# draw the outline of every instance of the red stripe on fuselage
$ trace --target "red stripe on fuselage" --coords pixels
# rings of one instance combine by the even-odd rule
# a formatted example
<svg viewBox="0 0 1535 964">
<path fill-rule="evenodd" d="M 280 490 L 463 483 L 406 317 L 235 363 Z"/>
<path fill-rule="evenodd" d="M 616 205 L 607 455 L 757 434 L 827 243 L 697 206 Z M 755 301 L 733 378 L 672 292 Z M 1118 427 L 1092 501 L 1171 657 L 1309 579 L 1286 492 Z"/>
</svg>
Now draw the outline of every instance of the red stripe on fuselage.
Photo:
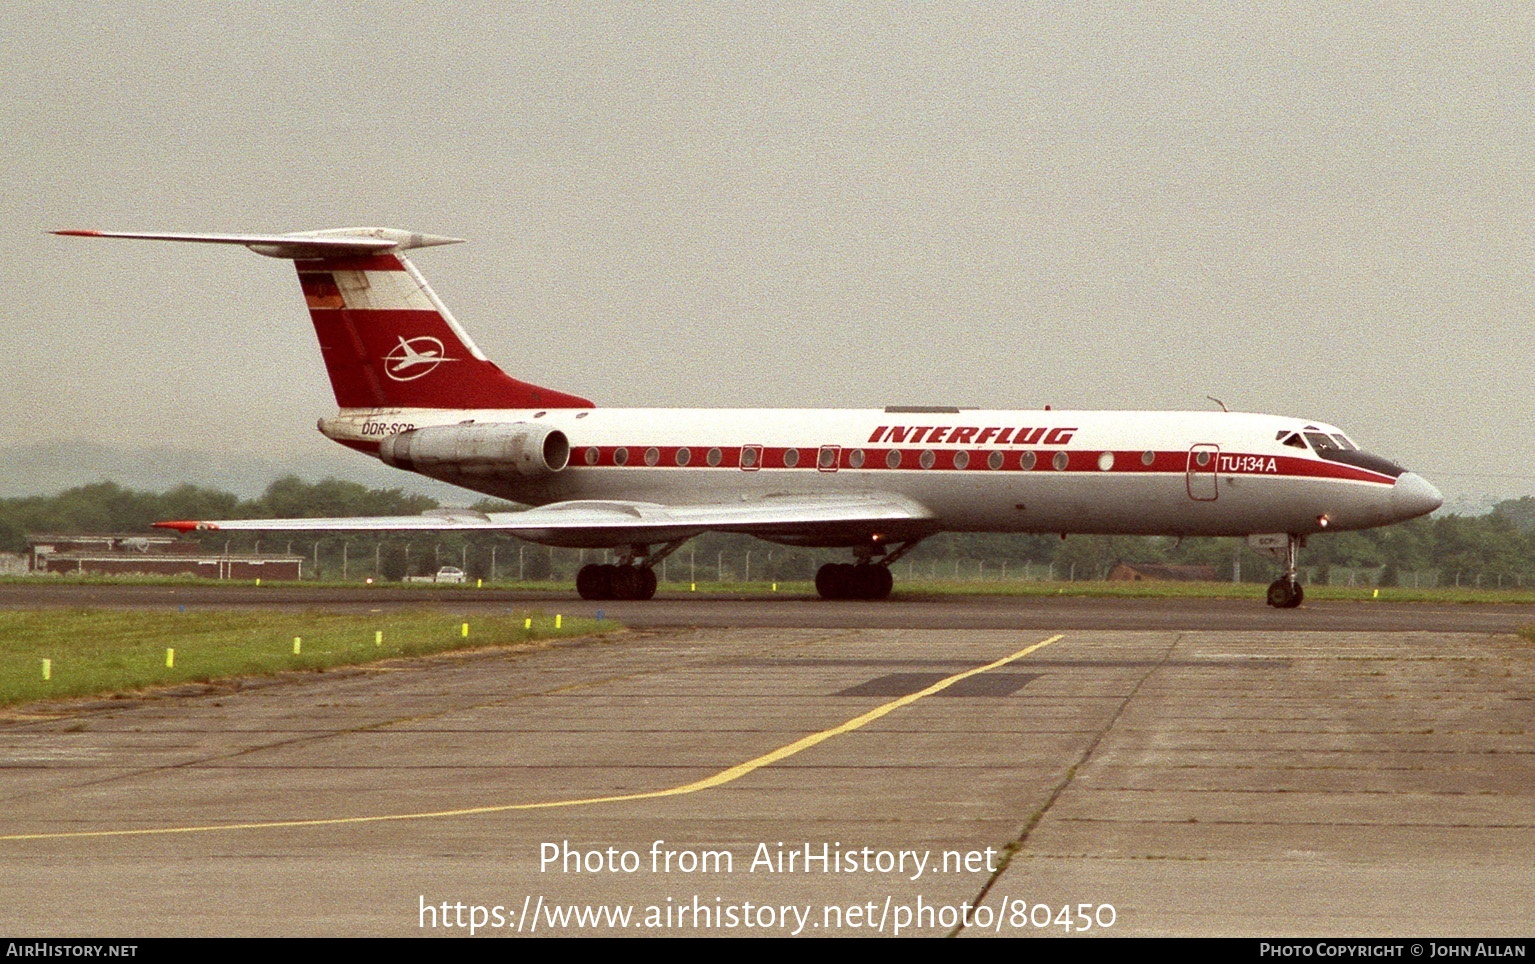
<svg viewBox="0 0 1535 964">
<path fill-rule="evenodd" d="M 1095 450 L 927 449 L 843 448 L 836 463 L 839 471 L 884 472 L 888 471 L 1051 472 L 1112 475 L 1119 474 L 1184 475 L 1189 471 L 1187 450 L 1154 452 L 1150 465 L 1142 461 L 1144 450 Z M 574 446 L 572 450 L 571 467 L 674 468 L 740 468 L 741 446 Z M 1211 474 L 1226 478 L 1311 478 L 1390 485 L 1396 481 L 1392 477 L 1351 466 L 1316 459 L 1268 455 L 1250 457 L 1274 466 L 1274 471 L 1236 471 L 1195 468 L 1195 474 Z M 817 470 L 819 447 L 763 447 L 758 467 L 765 469 Z M 1109 470 L 1100 468 L 1099 460 L 1108 451 L 1115 457 Z M 900 464 L 891 470 L 887 461 L 890 451 L 900 452 Z M 955 467 L 956 454 L 968 453 L 968 463 L 963 469 Z M 710 465 L 707 454 L 716 447 L 720 453 L 719 465 Z M 1003 455 L 1001 468 L 992 468 L 989 461 L 994 452 Z M 934 459 L 930 468 L 921 467 L 922 453 L 931 452 Z M 788 466 L 785 457 L 790 450 L 798 454 L 796 465 Z M 1054 457 L 1064 452 L 1066 467 L 1057 470 Z M 677 452 L 688 451 L 687 464 L 677 465 Z M 1034 455 L 1033 467 L 1023 468 L 1025 457 Z M 645 457 L 652 447 L 656 454 L 653 466 Z M 616 456 L 621 449 L 627 458 L 621 463 Z M 1234 453 L 1222 453 L 1235 458 L 1248 458 Z M 861 453 L 862 464 L 855 467 L 854 462 Z M 588 460 L 593 449 L 596 453 L 593 462 Z"/>
</svg>

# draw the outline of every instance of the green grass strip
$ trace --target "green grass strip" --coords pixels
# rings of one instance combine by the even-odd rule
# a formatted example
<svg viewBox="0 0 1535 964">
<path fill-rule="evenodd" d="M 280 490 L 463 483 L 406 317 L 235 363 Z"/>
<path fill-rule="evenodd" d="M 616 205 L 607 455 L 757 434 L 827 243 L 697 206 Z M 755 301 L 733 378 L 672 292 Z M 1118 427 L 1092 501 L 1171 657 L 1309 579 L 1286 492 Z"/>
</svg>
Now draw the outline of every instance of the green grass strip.
<svg viewBox="0 0 1535 964">
<path fill-rule="evenodd" d="M 40 610 L 0 612 L 0 707 L 53 698 L 111 694 L 154 687 L 243 676 L 267 676 L 292 670 L 312 670 L 462 649 L 512 645 L 619 629 L 615 622 L 563 617 L 557 630 L 555 614 L 532 613 L 468 617 L 469 635 L 463 635 L 464 617 L 439 612 L 343 613 L 276 613 L 250 611 Z M 174 649 L 174 666 L 167 668 L 166 649 Z M 302 639 L 299 655 L 293 653 L 294 637 Z M 43 680 L 44 660 L 48 661 L 51 679 Z"/>
<path fill-rule="evenodd" d="M 896 566 L 894 598 L 920 598 L 924 596 L 1006 596 L 1027 597 L 1060 596 L 1111 598 L 1214 598 L 1264 600 L 1267 583 L 1128 581 L 1054 581 L 1011 579 L 959 579 L 909 578 Z M 1303 582 L 1307 601 L 1380 601 L 1446 604 L 1512 604 L 1535 605 L 1535 587 L 1506 589 L 1463 587 L 1428 588 L 1319 585 Z M 409 583 L 365 583 L 356 579 L 348 581 L 263 582 L 262 588 L 297 590 L 360 589 L 387 594 L 401 590 L 433 590 L 448 595 L 488 591 L 574 594 L 574 582 L 560 580 L 476 582 L 461 584 Z M 663 581 L 657 591 L 662 594 L 807 596 L 816 594 L 812 581 L 698 581 L 694 591 L 686 580 Z M 151 585 L 189 588 L 255 586 L 254 581 L 216 581 L 174 577 L 136 576 L 50 576 L 40 583 L 38 577 L 0 577 L 0 585 Z"/>
</svg>

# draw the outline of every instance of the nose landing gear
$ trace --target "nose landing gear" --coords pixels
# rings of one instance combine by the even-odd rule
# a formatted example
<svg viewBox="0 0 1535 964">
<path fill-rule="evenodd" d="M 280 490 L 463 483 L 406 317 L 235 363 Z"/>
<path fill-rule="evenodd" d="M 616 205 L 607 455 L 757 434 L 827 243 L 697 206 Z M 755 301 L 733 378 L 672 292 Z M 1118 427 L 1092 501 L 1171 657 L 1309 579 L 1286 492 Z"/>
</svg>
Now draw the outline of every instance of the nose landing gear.
<svg viewBox="0 0 1535 964">
<path fill-rule="evenodd" d="M 1299 583 L 1286 578 L 1281 578 L 1269 585 L 1267 593 L 1267 604 L 1276 608 L 1297 608 L 1305 598 L 1303 588 Z"/>
<path fill-rule="evenodd" d="M 1304 598 L 1304 591 L 1298 580 L 1297 571 L 1298 548 L 1303 544 L 1303 537 L 1290 533 L 1287 538 L 1285 571 L 1283 575 L 1269 586 L 1267 592 L 1267 604 L 1276 608 L 1295 608 L 1301 605 Z"/>
</svg>

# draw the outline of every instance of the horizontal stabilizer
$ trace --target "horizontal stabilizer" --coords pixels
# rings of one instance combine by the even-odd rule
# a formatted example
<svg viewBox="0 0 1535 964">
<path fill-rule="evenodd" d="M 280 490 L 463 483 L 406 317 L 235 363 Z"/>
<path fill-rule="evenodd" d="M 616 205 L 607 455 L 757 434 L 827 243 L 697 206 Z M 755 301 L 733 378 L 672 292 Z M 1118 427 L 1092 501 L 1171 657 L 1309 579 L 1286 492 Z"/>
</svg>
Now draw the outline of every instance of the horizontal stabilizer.
<svg viewBox="0 0 1535 964">
<path fill-rule="evenodd" d="M 464 239 L 431 235 L 386 228 L 358 227 L 274 235 L 117 232 L 89 230 L 58 230 L 51 233 L 66 236 L 114 238 L 242 245 L 256 253 L 275 258 L 294 260 L 355 257 L 460 242 Z"/>
</svg>

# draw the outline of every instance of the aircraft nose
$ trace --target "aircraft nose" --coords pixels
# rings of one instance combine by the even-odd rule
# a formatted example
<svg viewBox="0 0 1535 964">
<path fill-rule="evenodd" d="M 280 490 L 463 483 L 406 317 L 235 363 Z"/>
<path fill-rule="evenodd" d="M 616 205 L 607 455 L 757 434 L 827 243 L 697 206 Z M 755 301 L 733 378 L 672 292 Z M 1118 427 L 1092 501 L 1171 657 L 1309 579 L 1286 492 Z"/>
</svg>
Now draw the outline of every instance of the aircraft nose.
<svg viewBox="0 0 1535 964">
<path fill-rule="evenodd" d="M 1415 473 L 1406 472 L 1398 477 L 1392 489 L 1391 498 L 1393 512 L 1403 520 L 1425 515 L 1439 508 L 1443 503 L 1442 494 L 1430 483 Z"/>
</svg>

